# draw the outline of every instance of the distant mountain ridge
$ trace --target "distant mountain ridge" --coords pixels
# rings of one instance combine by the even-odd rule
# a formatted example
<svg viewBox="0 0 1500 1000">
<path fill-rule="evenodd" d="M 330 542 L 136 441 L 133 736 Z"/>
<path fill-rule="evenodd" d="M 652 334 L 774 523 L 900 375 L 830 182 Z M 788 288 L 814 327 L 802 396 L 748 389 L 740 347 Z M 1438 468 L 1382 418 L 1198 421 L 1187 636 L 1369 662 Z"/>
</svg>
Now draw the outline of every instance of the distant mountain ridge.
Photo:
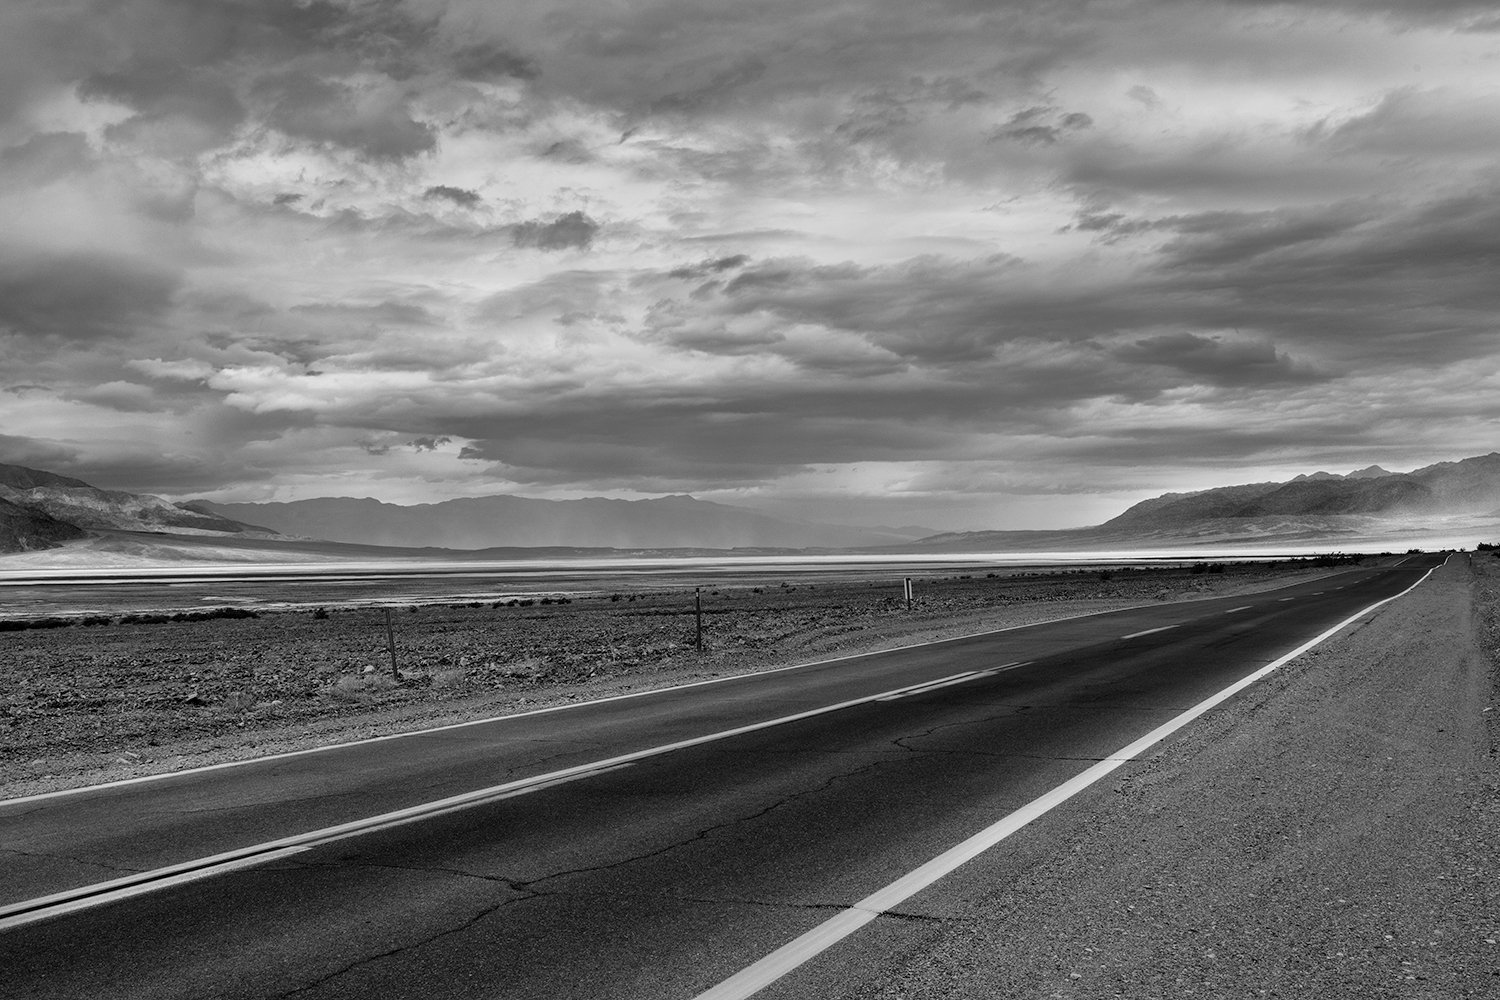
<svg viewBox="0 0 1500 1000">
<path fill-rule="evenodd" d="M 1185 493 L 1169 493 L 1139 502 L 1103 524 L 1079 529 L 1036 531 L 980 531 L 944 533 L 902 548 L 906 551 L 1025 551 L 1128 548 L 1134 545 L 1334 541 L 1347 537 L 1376 535 L 1396 529 L 1418 526 L 1434 518 L 1469 517 L 1500 517 L 1500 452 L 1457 461 L 1438 463 L 1407 473 L 1393 473 L 1374 465 L 1343 475 L 1322 472 L 1297 476 L 1290 481 L 1241 484 Z"/>
<path fill-rule="evenodd" d="M 1297 477 L 1286 483 L 1260 483 L 1216 488 L 1192 493 L 1168 494 L 1138 503 L 1101 526 L 1107 528 L 1191 523 L 1212 518 L 1251 518 L 1277 515 L 1288 516 L 1481 513 L 1493 509 L 1500 500 L 1500 452 L 1455 462 L 1439 463 L 1407 473 L 1390 473 L 1375 465 L 1343 476 L 1323 473 Z"/>
<path fill-rule="evenodd" d="M 0 553 L 50 548 L 87 535 L 90 530 L 99 529 L 233 535 L 260 530 L 213 513 L 176 504 L 156 496 L 98 489 L 81 480 L 22 466 L 0 464 Z"/>
<path fill-rule="evenodd" d="M 634 549 L 839 548 L 901 544 L 932 533 L 924 529 L 867 528 L 798 521 L 681 495 L 633 500 L 598 498 L 557 500 L 497 495 L 402 506 L 367 498 L 320 498 L 287 502 L 251 503 L 193 502 L 194 509 L 265 525 L 285 535 L 359 544 L 471 550 L 507 546 L 557 546 Z"/>
</svg>

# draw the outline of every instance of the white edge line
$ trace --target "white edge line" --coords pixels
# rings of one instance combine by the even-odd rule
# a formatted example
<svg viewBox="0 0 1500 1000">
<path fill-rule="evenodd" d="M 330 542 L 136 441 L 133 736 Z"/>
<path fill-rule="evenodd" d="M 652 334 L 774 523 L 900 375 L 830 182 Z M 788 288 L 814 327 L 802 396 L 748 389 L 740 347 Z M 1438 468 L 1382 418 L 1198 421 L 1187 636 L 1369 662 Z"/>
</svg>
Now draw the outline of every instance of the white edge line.
<svg viewBox="0 0 1500 1000">
<path fill-rule="evenodd" d="M 1108 757 L 965 840 L 701 994 L 693 1000 L 743 1000 L 783 976 L 992 847 L 1141 754 L 1240 691 L 1323 642 L 1368 613 L 1411 592 L 1447 560 L 1404 590 L 1369 606 L 1280 657 L 1183 712 Z"/>
<path fill-rule="evenodd" d="M 1177 624 L 1165 626 L 1144 630 L 1119 637 L 1123 640 L 1135 638 L 1177 628 Z"/>
<path fill-rule="evenodd" d="M 265 763 L 352 747 L 443 732 L 677 691 L 886 654 L 1092 617 L 1161 606 L 1157 604 L 1130 606 L 1005 627 L 830 658 L 691 682 L 584 701 L 576 702 L 416 730 L 405 731 L 362 739 L 148 775 L 0 800 L 0 808 L 54 798 L 194 775 L 219 770 Z M 1211 597 L 1176 602 L 1186 604 L 1225 598 Z"/>
<path fill-rule="evenodd" d="M 896 697 L 930 688 L 932 683 L 955 684 L 984 675 L 976 672 L 966 672 L 937 681 L 907 686 L 785 716 L 607 758 L 365 818 L 90 885 L 82 886 L 0 907 L 0 931 L 97 905 L 286 856 L 287 852 L 304 850 L 320 845 L 547 788 L 583 777 L 589 777 L 655 756 Z"/>
</svg>

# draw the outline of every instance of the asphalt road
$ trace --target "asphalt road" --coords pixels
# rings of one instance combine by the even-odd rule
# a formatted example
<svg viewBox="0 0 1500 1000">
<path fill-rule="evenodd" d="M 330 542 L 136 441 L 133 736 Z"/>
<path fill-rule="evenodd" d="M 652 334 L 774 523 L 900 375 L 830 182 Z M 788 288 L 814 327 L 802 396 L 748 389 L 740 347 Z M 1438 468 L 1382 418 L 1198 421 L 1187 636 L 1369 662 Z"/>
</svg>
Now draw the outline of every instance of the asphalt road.
<svg viewBox="0 0 1500 1000">
<path fill-rule="evenodd" d="M 1442 557 L 1416 556 L 1393 568 L 1359 569 L 1274 592 L 1116 612 L 156 780 L 0 804 L 0 951 L 6 997 L 695 997 L 1221 689 L 1375 602 L 1405 590 Z M 92 906 L 87 887 L 404 810 L 414 815 L 244 858 L 241 866 Z M 919 906 L 893 908 L 860 931 L 864 947 L 888 938 L 893 947 L 926 917 Z M 30 922 L 28 901 L 77 889 L 83 896 L 75 911 Z M 1067 804 L 1038 821 L 1060 852 L 1069 848 Z M 858 982 L 861 967 L 841 968 L 838 945 L 810 961 L 846 982 Z M 472 800 L 425 816 L 422 805 L 465 795 Z"/>
</svg>

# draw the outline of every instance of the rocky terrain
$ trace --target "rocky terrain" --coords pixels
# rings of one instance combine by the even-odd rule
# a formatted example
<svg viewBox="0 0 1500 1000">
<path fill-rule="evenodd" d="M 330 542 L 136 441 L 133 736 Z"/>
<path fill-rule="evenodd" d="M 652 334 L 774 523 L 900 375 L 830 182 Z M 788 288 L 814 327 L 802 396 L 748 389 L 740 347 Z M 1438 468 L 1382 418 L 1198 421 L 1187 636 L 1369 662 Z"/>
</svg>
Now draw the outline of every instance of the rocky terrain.
<svg viewBox="0 0 1500 1000">
<path fill-rule="evenodd" d="M 952 635 L 1158 601 L 1190 599 L 1272 587 L 1331 570 L 1306 561 L 1289 564 L 1245 564 L 1187 569 L 1078 571 L 1016 576 L 969 575 L 918 579 L 918 602 L 907 611 L 897 582 L 854 582 L 726 587 L 704 593 L 704 650 L 696 650 L 692 590 L 642 590 L 598 594 L 559 604 L 552 599 L 399 608 L 392 616 L 399 678 L 391 672 L 383 610 L 338 608 L 251 614 L 237 609 L 172 617 L 150 614 L 0 623 L 7 653 L 0 670 L 0 794 L 6 795 L 163 770 L 403 728 L 651 687 Z"/>
<path fill-rule="evenodd" d="M 31 468 L 0 464 L 0 553 L 48 549 L 69 541 L 86 537 L 91 529 L 119 529 L 143 531 L 167 531 L 186 534 L 234 535 L 245 533 L 272 534 L 186 504 L 175 504 L 155 496 L 99 489 L 81 480 Z"/>
</svg>

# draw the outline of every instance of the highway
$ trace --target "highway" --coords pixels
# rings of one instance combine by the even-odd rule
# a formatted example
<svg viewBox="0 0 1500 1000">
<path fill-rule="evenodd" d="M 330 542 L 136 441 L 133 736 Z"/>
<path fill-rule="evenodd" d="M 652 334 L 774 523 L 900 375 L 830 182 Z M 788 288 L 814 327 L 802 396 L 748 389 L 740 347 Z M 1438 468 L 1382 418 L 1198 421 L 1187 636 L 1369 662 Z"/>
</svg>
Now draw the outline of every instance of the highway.
<svg viewBox="0 0 1500 1000">
<path fill-rule="evenodd" d="M 1410 587 L 1443 558 L 1414 555 L 1394 567 L 1361 568 L 1273 592 L 1126 610 L 149 780 L 0 803 L 0 960 L 6 997 L 653 997 L 805 996 L 820 976 L 858 983 L 860 949 L 917 947 L 943 886 L 941 857 L 968 840 L 987 850 L 1067 851 L 1069 804 L 1054 791 L 1072 781 L 1077 795 L 1109 795 L 1108 772 L 1126 773 L 1167 743 L 1121 751 L 1258 670 Z"/>
</svg>

